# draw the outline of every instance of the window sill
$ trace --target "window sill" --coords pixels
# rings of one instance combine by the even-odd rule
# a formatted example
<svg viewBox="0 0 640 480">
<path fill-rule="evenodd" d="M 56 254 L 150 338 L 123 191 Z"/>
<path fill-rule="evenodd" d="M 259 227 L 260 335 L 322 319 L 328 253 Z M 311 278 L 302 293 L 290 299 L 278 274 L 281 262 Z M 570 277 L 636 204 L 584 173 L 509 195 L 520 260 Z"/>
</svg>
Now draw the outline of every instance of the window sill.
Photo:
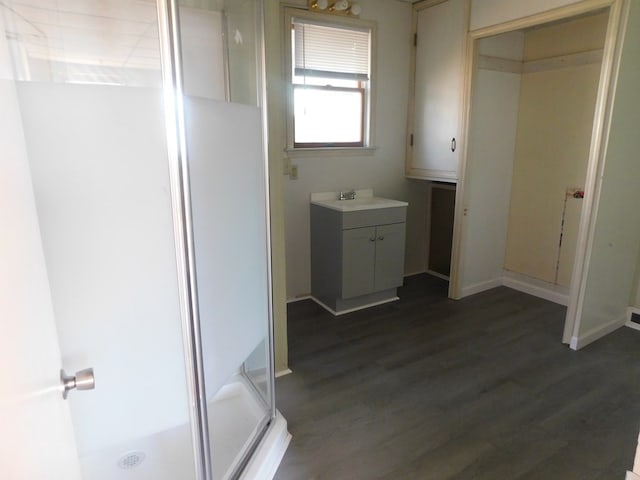
<svg viewBox="0 0 640 480">
<path fill-rule="evenodd" d="M 346 148 L 342 147 L 303 148 L 288 148 L 284 150 L 289 158 L 323 157 L 333 157 L 356 156 L 372 156 L 378 148 L 374 146 L 368 147 L 350 147 Z"/>
</svg>

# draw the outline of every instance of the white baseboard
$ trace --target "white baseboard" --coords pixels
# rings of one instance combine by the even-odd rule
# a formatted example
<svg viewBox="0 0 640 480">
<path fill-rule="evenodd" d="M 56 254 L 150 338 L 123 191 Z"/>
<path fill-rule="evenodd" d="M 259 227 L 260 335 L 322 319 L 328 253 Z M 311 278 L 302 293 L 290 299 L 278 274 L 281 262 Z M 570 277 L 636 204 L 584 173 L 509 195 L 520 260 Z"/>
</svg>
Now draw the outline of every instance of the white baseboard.
<svg viewBox="0 0 640 480">
<path fill-rule="evenodd" d="M 567 306 L 569 293 L 567 288 L 530 277 L 512 272 L 505 271 L 503 278 L 503 285 L 516 290 L 565 306 Z"/>
<path fill-rule="evenodd" d="M 626 314 L 603 325 L 597 326 L 580 336 L 573 336 L 570 343 L 570 348 L 574 350 L 578 350 L 588 345 L 623 326 L 627 323 L 628 317 Z"/>
<path fill-rule="evenodd" d="M 272 480 L 285 453 L 292 437 L 287 428 L 287 423 L 283 416 L 277 411 L 276 416 L 269 428 L 240 477 L 241 480 Z"/>
<path fill-rule="evenodd" d="M 503 285 L 503 281 L 501 277 L 496 279 L 494 279 L 470 285 L 462 288 L 460 299 L 477 293 L 479 293 Z"/>
<path fill-rule="evenodd" d="M 331 313 L 335 316 L 338 316 L 350 313 L 364 309 L 388 303 L 399 300 L 399 297 L 396 296 L 379 301 L 373 302 L 363 305 L 358 306 L 353 308 L 342 310 L 339 312 L 337 312 L 319 300 L 312 296 L 309 298 L 326 310 Z"/>
<path fill-rule="evenodd" d="M 287 304 L 305 300 L 310 299 L 312 298 L 310 294 L 306 294 L 308 295 L 302 295 L 290 298 L 289 297 L 286 301 Z"/>
<path fill-rule="evenodd" d="M 450 277 L 434 271 L 428 269 L 424 272 L 429 275 L 434 276 L 443 280 L 450 281 Z"/>
<path fill-rule="evenodd" d="M 404 278 L 408 277 L 425 273 L 427 273 L 426 270 L 423 269 L 423 270 L 411 272 L 409 273 L 404 273 L 403 276 Z"/>
<path fill-rule="evenodd" d="M 283 370 L 281 370 L 275 373 L 275 378 L 279 378 L 286 375 L 293 373 L 291 369 L 287 368 Z"/>
</svg>

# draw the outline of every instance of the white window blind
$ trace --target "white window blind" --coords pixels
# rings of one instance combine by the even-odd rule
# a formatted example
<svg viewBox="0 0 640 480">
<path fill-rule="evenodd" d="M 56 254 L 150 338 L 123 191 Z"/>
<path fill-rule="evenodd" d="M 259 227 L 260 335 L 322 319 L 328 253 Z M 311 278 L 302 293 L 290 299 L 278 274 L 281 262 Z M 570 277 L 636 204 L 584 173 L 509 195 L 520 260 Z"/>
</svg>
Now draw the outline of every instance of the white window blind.
<svg viewBox="0 0 640 480">
<path fill-rule="evenodd" d="M 369 30 L 360 30 L 347 27 L 337 27 L 318 24 L 299 19 L 293 19 L 294 35 L 294 61 L 295 75 L 352 79 L 365 81 L 369 79 L 370 37 Z"/>
</svg>

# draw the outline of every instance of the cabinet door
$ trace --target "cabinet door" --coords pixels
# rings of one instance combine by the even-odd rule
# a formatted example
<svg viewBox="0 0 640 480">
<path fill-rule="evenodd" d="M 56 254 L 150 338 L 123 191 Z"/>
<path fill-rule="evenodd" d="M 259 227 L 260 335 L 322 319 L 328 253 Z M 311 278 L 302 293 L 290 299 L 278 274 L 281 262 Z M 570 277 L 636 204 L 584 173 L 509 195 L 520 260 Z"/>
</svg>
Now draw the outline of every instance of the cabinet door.
<svg viewBox="0 0 640 480">
<path fill-rule="evenodd" d="M 449 0 L 430 7 L 415 10 L 416 24 L 415 74 L 412 129 L 413 141 L 408 147 L 407 175 L 422 178 L 451 180 L 456 179 L 460 148 L 459 141 L 459 125 L 464 73 L 464 51 L 466 35 L 468 27 L 468 0 Z"/>
<path fill-rule="evenodd" d="M 376 231 L 375 227 L 360 228 L 343 230 L 342 249 L 342 299 L 350 298 L 371 293 L 374 291 L 374 270 L 376 239 Z"/>
<path fill-rule="evenodd" d="M 375 275 L 375 283 L 374 287 L 376 291 L 384 290 L 401 286 L 403 282 L 404 262 L 405 240 L 405 223 L 398 224 L 384 225 L 376 227 Z"/>
</svg>

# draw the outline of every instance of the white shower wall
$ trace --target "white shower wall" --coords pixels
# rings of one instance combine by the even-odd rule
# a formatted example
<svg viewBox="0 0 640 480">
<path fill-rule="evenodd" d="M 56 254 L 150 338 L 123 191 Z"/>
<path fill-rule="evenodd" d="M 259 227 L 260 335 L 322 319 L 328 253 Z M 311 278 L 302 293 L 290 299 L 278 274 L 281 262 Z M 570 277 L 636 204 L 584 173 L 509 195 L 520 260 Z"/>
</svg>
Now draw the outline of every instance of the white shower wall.
<svg viewBox="0 0 640 480">
<path fill-rule="evenodd" d="M 95 370 L 96 390 L 69 397 L 80 455 L 188 422 L 188 404 L 177 288 L 167 157 L 164 130 L 162 90 L 111 86 L 38 83 L 20 83 L 18 89 L 43 241 L 64 365 L 69 372 L 92 366 Z"/>
</svg>

